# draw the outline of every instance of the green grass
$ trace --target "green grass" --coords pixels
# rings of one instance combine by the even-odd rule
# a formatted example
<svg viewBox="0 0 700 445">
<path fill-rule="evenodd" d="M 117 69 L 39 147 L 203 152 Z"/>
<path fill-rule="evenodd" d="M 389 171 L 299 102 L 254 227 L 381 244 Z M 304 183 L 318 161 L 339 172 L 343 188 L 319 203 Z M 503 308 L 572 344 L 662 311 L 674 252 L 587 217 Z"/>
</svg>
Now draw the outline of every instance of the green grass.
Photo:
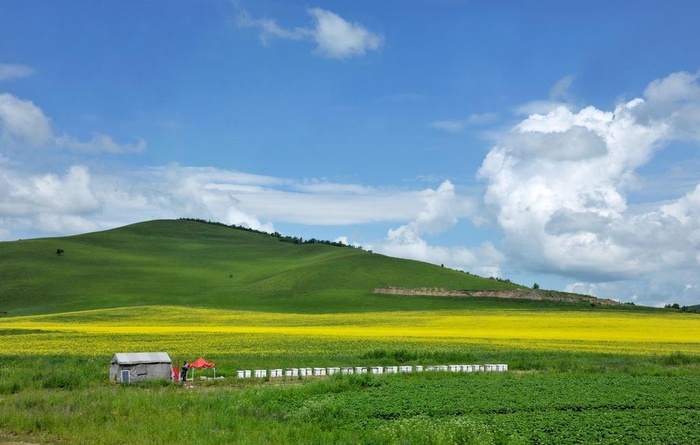
<svg viewBox="0 0 700 445">
<path fill-rule="evenodd" d="M 316 244 L 294 244 L 281 242 L 275 237 L 228 227 L 184 220 L 163 220 L 142 223 L 107 231 L 76 236 L 0 243 L 0 310 L 12 315 L 18 315 L 138 305 L 174 305 L 285 312 L 338 312 L 380 310 L 434 309 L 454 307 L 455 299 L 390 297 L 372 294 L 373 289 L 380 287 L 437 287 L 449 289 L 514 289 L 518 286 L 420 262 L 393 258 L 356 249 Z M 56 255 L 56 249 L 63 249 L 63 255 Z"/>
<path fill-rule="evenodd" d="M 103 444 L 162 444 L 183 441 L 205 444 L 349 443 L 368 444 L 568 444 L 591 443 L 688 444 L 700 441 L 700 357 L 687 355 L 631 356 L 597 354 L 573 355 L 520 351 L 520 371 L 505 373 L 456 374 L 438 373 L 375 376 L 369 375 L 343 376 L 283 382 L 229 379 L 197 383 L 194 388 L 163 382 L 126 386 L 107 382 L 107 357 L 70 357 L 6 356 L 0 366 L 0 442 Z M 372 350 L 352 360 L 387 358 L 407 361 L 475 358 L 455 351 L 448 355 L 421 356 L 410 350 Z M 482 359 L 493 353 L 485 350 L 469 351 Z M 536 370 L 546 363 L 549 368 Z"/>
</svg>

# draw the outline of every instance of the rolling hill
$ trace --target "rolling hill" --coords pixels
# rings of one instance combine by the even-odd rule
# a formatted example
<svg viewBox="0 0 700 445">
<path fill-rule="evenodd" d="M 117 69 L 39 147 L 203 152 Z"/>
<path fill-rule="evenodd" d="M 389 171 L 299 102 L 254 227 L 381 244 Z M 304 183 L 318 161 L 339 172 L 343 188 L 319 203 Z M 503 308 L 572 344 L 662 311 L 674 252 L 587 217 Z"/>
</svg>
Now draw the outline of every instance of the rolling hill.
<svg viewBox="0 0 700 445">
<path fill-rule="evenodd" d="M 67 237 L 34 239 L 0 243 L 0 310 L 9 316 L 140 305 L 169 305 L 299 313 L 320 313 L 453 308 L 476 304 L 474 299 L 444 296 L 379 294 L 373 290 L 396 287 L 405 289 L 436 288 L 452 291 L 518 291 L 526 288 L 507 282 L 484 278 L 451 269 L 416 261 L 393 258 L 349 247 L 339 247 L 322 243 L 304 244 L 281 242 L 280 237 L 223 225 L 190 220 L 158 220 L 134 224 L 116 229 Z M 524 304 L 512 301 L 504 304 Z"/>
</svg>

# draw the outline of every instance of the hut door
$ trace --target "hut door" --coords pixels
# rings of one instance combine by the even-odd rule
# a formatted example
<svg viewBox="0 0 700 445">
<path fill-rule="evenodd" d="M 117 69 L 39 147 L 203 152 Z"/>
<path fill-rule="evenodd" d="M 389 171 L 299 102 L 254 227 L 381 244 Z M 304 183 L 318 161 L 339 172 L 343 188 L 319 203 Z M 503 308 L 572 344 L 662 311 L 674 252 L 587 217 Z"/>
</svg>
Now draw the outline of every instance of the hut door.
<svg viewBox="0 0 700 445">
<path fill-rule="evenodd" d="M 127 370 L 122 370 L 121 373 L 121 382 L 127 384 L 131 383 L 130 382 L 130 372 Z"/>
</svg>

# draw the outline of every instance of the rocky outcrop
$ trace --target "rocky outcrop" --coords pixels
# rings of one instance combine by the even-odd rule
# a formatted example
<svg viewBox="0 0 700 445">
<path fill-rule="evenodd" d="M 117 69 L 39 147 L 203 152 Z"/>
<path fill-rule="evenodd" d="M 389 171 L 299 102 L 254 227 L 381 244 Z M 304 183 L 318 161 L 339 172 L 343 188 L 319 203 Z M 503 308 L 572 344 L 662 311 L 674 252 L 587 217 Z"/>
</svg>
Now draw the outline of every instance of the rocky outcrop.
<svg viewBox="0 0 700 445">
<path fill-rule="evenodd" d="M 450 290 L 439 288 L 409 288 L 390 287 L 386 288 L 376 288 L 373 292 L 377 294 L 410 295 L 436 296 L 441 297 L 486 298 L 521 299 L 528 300 L 543 301 L 547 300 L 573 303 L 580 302 L 586 302 L 599 305 L 622 305 L 619 302 L 608 299 L 602 299 L 586 295 L 566 293 L 557 291 L 528 289 L 506 290 Z"/>
</svg>

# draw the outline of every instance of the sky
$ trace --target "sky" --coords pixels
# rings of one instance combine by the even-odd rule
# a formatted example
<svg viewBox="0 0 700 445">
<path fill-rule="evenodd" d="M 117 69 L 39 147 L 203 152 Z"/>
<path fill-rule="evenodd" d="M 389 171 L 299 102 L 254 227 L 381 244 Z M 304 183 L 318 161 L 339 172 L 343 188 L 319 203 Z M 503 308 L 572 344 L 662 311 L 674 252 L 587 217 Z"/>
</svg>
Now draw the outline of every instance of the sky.
<svg viewBox="0 0 700 445">
<path fill-rule="evenodd" d="M 139 0 L 104 1 L 0 0 L 0 237 L 1 241 L 87 233 L 159 218 L 198 218 L 293 236 L 339 241 L 391 256 L 416 259 L 480 275 L 649 306 L 700 304 L 700 40 L 697 33 L 700 4 L 694 0 L 648 1 L 457 1 Z"/>
</svg>

